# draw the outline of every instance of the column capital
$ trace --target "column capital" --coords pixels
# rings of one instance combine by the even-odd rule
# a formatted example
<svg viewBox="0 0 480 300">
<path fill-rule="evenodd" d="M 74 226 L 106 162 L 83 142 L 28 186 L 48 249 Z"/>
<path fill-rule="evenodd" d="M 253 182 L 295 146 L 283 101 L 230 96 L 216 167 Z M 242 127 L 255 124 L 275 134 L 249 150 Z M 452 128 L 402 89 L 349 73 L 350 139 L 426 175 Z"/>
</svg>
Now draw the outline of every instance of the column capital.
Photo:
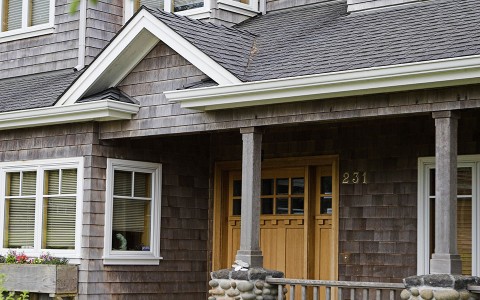
<svg viewBox="0 0 480 300">
<path fill-rule="evenodd" d="M 242 134 L 257 133 L 261 134 L 264 133 L 264 128 L 262 127 L 257 127 L 253 126 L 251 127 L 246 127 L 240 128 L 240 133 Z"/>
<path fill-rule="evenodd" d="M 436 112 L 432 112 L 432 118 L 435 119 L 445 118 L 460 119 L 460 112 L 458 111 L 434 111 Z"/>
</svg>

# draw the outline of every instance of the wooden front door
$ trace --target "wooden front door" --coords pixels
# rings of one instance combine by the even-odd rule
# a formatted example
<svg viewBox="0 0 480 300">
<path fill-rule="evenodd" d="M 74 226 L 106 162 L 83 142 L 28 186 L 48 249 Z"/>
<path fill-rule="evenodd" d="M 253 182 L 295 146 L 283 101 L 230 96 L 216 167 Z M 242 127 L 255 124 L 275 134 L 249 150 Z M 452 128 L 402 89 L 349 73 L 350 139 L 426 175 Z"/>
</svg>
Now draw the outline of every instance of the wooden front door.
<svg viewBox="0 0 480 300">
<path fill-rule="evenodd" d="M 283 271 L 287 278 L 319 279 L 332 280 L 337 278 L 337 224 L 338 214 L 337 193 L 338 189 L 337 162 L 335 157 L 323 158 L 291 160 L 285 161 L 267 161 L 263 163 L 261 189 L 260 245 L 264 256 L 264 268 Z M 233 262 L 240 243 L 241 189 L 241 171 L 237 170 L 223 170 L 223 176 L 217 176 L 218 180 L 223 178 L 221 188 L 217 193 L 220 203 L 216 203 L 216 222 L 221 222 L 221 227 L 215 231 L 221 242 L 214 243 L 215 250 L 214 257 L 214 267 L 229 268 Z M 217 216 L 218 211 L 224 216 Z"/>
</svg>

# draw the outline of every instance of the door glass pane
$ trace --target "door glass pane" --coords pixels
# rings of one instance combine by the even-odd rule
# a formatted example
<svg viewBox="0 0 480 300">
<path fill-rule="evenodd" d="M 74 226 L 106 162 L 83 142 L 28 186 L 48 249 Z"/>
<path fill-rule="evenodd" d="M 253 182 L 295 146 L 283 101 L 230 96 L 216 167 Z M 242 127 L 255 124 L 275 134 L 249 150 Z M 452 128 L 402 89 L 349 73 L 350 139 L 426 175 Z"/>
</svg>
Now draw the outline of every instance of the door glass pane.
<svg viewBox="0 0 480 300">
<path fill-rule="evenodd" d="M 239 199 L 234 199 L 233 202 L 233 206 L 232 215 L 237 216 L 241 215 L 241 200 Z"/>
<path fill-rule="evenodd" d="M 292 198 L 291 201 L 291 214 L 295 214 L 299 215 L 300 214 L 304 214 L 304 199 L 303 197 L 300 197 L 296 198 Z"/>
<path fill-rule="evenodd" d="M 261 199 L 261 214 L 273 214 L 273 199 L 271 198 L 265 198 Z"/>
<path fill-rule="evenodd" d="M 320 208 L 320 213 L 323 214 L 332 214 L 332 197 L 328 196 L 325 196 L 320 198 L 321 203 Z"/>
<path fill-rule="evenodd" d="M 431 196 L 435 196 L 435 169 L 430 169 L 430 177 L 429 175 L 430 182 L 429 195 Z"/>
<path fill-rule="evenodd" d="M 332 177 L 330 176 L 322 176 L 321 179 L 321 193 L 324 194 L 331 194 L 332 192 Z"/>
<path fill-rule="evenodd" d="M 264 195 L 273 195 L 273 191 L 274 181 L 273 179 L 262 179 L 261 190 L 261 194 Z"/>
<path fill-rule="evenodd" d="M 276 179 L 276 193 L 279 194 L 288 194 L 289 192 L 289 179 L 287 178 Z"/>
<path fill-rule="evenodd" d="M 234 180 L 233 183 L 233 196 L 241 196 L 241 181 L 239 180 Z"/>
<path fill-rule="evenodd" d="M 288 198 L 277 198 L 276 201 L 276 214 L 288 214 Z"/>
<path fill-rule="evenodd" d="M 304 194 L 304 178 L 292 178 L 292 194 Z"/>
</svg>

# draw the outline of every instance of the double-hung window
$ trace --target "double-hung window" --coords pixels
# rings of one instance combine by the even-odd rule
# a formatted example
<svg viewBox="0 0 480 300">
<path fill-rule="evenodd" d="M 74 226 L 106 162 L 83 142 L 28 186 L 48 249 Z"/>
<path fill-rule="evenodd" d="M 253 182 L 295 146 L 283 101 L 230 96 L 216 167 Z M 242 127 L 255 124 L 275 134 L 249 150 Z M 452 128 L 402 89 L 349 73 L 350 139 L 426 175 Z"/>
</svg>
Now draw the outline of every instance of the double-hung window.
<svg viewBox="0 0 480 300">
<path fill-rule="evenodd" d="M 29 37 L 53 32 L 55 0 L 0 0 L 0 42 L 16 39 Z"/>
<path fill-rule="evenodd" d="M 467 275 L 480 276 L 480 270 L 480 166 L 480 155 L 466 155 L 464 156 L 458 156 L 457 181 L 457 250 L 462 262 L 462 274 Z M 436 201 L 435 192 L 435 158 L 419 158 L 418 173 L 419 182 L 418 191 L 418 268 L 418 274 L 429 274 L 429 264 L 435 245 L 435 205 Z"/>
<path fill-rule="evenodd" d="M 6 252 L 8 249 L 21 251 L 30 256 L 37 256 L 44 252 L 48 252 L 56 256 L 74 259 L 79 258 L 81 242 L 81 218 L 82 200 L 81 202 L 83 158 L 73 158 L 75 159 L 35 161 L 12 163 L 5 163 L 0 165 L 0 178 L 1 182 L 0 195 L 1 199 L 0 206 L 0 223 L 4 226 L 0 233 L 2 244 L 2 252 Z"/>
<path fill-rule="evenodd" d="M 107 176 L 107 195 L 106 204 L 105 243 L 104 264 L 158 264 L 160 259 L 160 196 L 161 174 L 161 165 L 153 163 L 140 162 L 112 159 L 108 159 Z"/>
</svg>

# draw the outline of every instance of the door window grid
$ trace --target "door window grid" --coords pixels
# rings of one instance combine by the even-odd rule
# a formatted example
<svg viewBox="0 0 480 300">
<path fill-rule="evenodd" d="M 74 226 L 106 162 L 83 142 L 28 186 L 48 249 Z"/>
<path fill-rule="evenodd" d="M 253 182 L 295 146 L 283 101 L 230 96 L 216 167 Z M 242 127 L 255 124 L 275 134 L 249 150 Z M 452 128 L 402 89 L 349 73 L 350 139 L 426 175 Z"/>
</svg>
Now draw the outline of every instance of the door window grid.
<svg viewBox="0 0 480 300">
<path fill-rule="evenodd" d="M 300 177 L 294 176 L 290 177 L 284 176 L 268 178 L 262 179 L 261 186 L 261 215 L 304 215 L 305 189 L 305 181 L 304 177 Z M 231 193 L 232 203 L 232 207 L 231 214 L 234 216 L 241 216 L 241 180 L 233 180 Z"/>
</svg>

